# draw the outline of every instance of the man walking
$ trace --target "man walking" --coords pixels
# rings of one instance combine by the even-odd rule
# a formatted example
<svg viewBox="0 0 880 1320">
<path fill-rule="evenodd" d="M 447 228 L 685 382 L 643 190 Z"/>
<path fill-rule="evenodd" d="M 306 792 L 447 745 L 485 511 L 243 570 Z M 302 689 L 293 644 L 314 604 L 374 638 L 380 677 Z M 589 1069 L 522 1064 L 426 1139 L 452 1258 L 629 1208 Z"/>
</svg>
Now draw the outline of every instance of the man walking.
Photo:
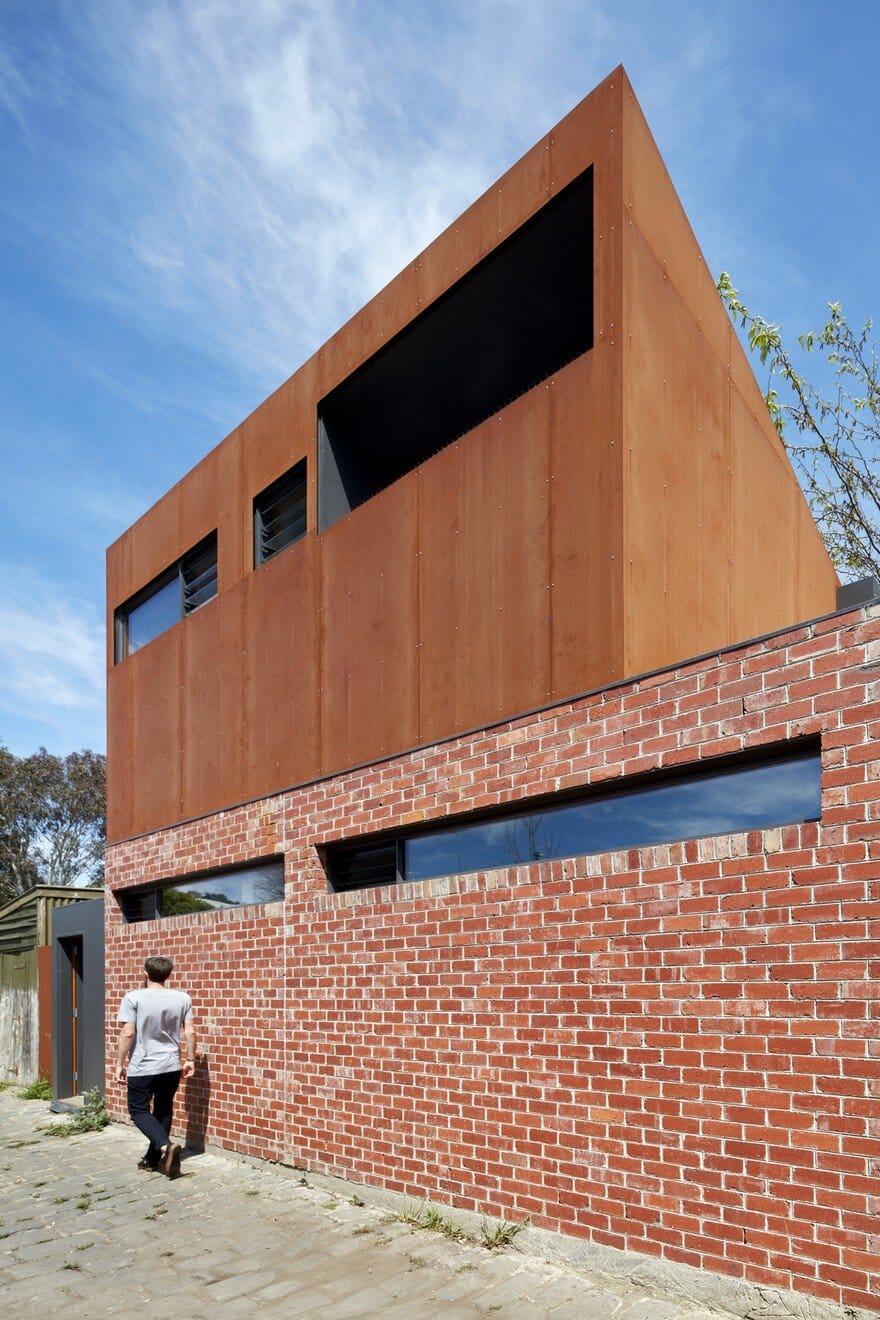
<svg viewBox="0 0 880 1320">
<path fill-rule="evenodd" d="M 127 1098 L 129 1114 L 135 1124 L 149 1140 L 148 1150 L 137 1166 L 141 1170 L 161 1172 L 173 1179 L 180 1175 L 181 1148 L 170 1140 L 174 1097 L 181 1079 L 193 1076 L 196 1044 L 190 997 L 183 992 L 165 987 L 173 967 L 171 960 L 163 955 L 145 959 L 146 987 L 128 993 L 121 1003 L 118 1019 L 122 1024 L 118 1040 L 116 1077 L 119 1082 L 127 1081 Z M 181 1031 L 185 1040 L 185 1054 L 181 1055 Z"/>
</svg>

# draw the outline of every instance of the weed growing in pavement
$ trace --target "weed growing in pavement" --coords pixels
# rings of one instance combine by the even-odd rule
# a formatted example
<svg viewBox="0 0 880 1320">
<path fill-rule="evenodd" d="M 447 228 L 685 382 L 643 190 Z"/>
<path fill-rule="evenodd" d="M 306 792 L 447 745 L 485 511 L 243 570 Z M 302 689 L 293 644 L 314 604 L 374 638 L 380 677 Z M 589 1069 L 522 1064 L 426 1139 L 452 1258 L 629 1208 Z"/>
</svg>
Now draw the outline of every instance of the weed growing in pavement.
<svg viewBox="0 0 880 1320">
<path fill-rule="evenodd" d="M 462 1242 L 475 1240 L 468 1232 L 453 1221 L 445 1218 L 435 1207 L 429 1207 L 426 1202 L 420 1206 L 408 1208 L 396 1215 L 390 1222 L 400 1222 L 408 1224 L 415 1230 L 426 1230 L 439 1232 L 449 1240 Z"/>
<path fill-rule="evenodd" d="M 76 1202 L 76 1208 L 86 1212 L 90 1207 L 91 1201 L 91 1197 L 88 1195 L 84 1195 L 80 1200 Z"/>
<path fill-rule="evenodd" d="M 13 1084 L 11 1081 L 0 1081 L 0 1093 L 6 1090 L 11 1088 Z"/>
<path fill-rule="evenodd" d="M 88 1242 L 90 1243 L 81 1244 L 75 1247 L 76 1252 L 82 1252 L 87 1250 L 96 1244 L 93 1242 Z"/>
<path fill-rule="evenodd" d="M 26 1088 L 17 1092 L 17 1098 L 27 1100 L 52 1100 L 52 1091 L 51 1082 L 47 1079 L 41 1078 L 36 1081 Z"/>
<path fill-rule="evenodd" d="M 503 1220 L 493 1227 L 485 1217 L 481 1220 L 480 1237 L 476 1237 L 453 1220 L 447 1218 L 436 1208 L 431 1206 L 425 1201 L 421 1206 L 408 1207 L 385 1222 L 400 1222 L 410 1225 L 413 1229 L 439 1232 L 451 1241 L 462 1242 L 475 1242 L 489 1250 L 495 1250 L 511 1245 L 516 1237 L 527 1225 L 527 1220 L 520 1223 L 509 1223 Z"/>
<path fill-rule="evenodd" d="M 364 1206 L 365 1202 L 356 1193 L 351 1196 L 350 1201 L 351 1204 L 357 1206 Z"/>
<path fill-rule="evenodd" d="M 527 1225 L 527 1220 L 517 1223 L 509 1223 L 503 1220 L 493 1227 L 484 1217 L 481 1221 L 481 1245 L 490 1250 L 494 1250 L 511 1245 L 516 1237 Z"/>
<path fill-rule="evenodd" d="M 20 1149 L 38 1144 L 37 1139 L 19 1139 L 4 1143 L 7 1149 Z"/>
<path fill-rule="evenodd" d="M 82 1109 L 64 1122 L 52 1124 L 41 1129 L 44 1134 L 52 1136 L 65 1137 L 93 1131 L 100 1131 L 109 1124 L 110 1120 L 106 1111 L 104 1098 L 98 1087 L 84 1092 Z"/>
<path fill-rule="evenodd" d="M 47 1185 L 46 1180 L 41 1180 L 43 1181 L 38 1181 L 33 1184 L 34 1189 L 38 1189 L 42 1187 Z"/>
<path fill-rule="evenodd" d="M 64 1196 L 58 1196 L 53 1199 L 52 1203 L 56 1205 L 62 1204 L 70 1200 L 70 1197 Z"/>
<path fill-rule="evenodd" d="M 256 1189 L 248 1189 L 245 1193 L 246 1196 L 251 1197 L 255 1197 L 259 1195 L 259 1191 Z"/>
<path fill-rule="evenodd" d="M 358 1226 L 353 1231 L 353 1235 L 357 1236 L 369 1234 L 373 1232 L 372 1228 L 368 1226 Z"/>
<path fill-rule="evenodd" d="M 64 1263 L 65 1264 L 61 1267 L 65 1270 L 80 1271 L 82 1267 L 79 1263 L 69 1261 Z"/>
</svg>

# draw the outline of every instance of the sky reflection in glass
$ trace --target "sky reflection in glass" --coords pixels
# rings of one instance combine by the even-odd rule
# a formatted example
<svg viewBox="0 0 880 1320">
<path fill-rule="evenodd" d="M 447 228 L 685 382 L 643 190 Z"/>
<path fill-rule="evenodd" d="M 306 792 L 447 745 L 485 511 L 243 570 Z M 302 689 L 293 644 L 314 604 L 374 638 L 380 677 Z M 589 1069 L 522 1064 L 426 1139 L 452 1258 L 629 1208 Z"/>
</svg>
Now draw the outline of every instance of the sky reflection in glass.
<svg viewBox="0 0 880 1320">
<path fill-rule="evenodd" d="M 234 872 L 223 873 L 176 885 L 162 891 L 164 899 L 170 894 L 183 894 L 199 900 L 198 910 L 212 910 L 278 901 L 283 900 L 284 872 L 283 863 L 269 863 Z M 165 902 L 166 914 L 169 905 Z"/>
<path fill-rule="evenodd" d="M 405 873 L 407 881 L 478 871 L 528 862 L 597 853 L 818 819 L 820 815 L 820 757 L 815 754 L 685 778 L 663 784 L 493 821 L 476 823 L 409 839 L 405 843 Z"/>
<path fill-rule="evenodd" d="M 131 610 L 127 617 L 127 654 L 132 653 L 177 622 L 181 616 L 180 585 L 177 575 L 173 579 L 151 595 L 138 606 Z"/>
</svg>

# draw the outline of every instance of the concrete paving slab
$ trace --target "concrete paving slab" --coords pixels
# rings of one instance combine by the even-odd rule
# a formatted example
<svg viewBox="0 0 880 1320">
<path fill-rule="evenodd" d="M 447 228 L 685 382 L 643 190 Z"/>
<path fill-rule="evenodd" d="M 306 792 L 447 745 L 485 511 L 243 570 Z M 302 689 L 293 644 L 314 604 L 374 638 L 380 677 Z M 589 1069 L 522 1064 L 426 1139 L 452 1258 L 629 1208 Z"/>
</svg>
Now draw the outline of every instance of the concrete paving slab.
<svg viewBox="0 0 880 1320">
<path fill-rule="evenodd" d="M 721 1312 L 684 1312 L 681 1306 L 629 1283 L 613 1289 L 578 1271 L 525 1256 L 510 1248 L 496 1254 L 401 1222 L 378 1205 L 363 1205 L 356 1194 L 334 1195 L 289 1170 L 250 1164 L 213 1152 L 185 1159 L 183 1176 L 174 1182 L 136 1170 L 143 1139 L 126 1125 L 63 1139 L 40 1131 L 53 1119 L 46 1102 L 23 1102 L 7 1091 L 0 1093 L 0 1314 L 7 1320 L 85 1313 L 93 1320 L 165 1309 L 173 1297 L 175 1314 L 190 1320 L 235 1320 L 259 1310 L 261 1320 L 373 1320 L 584 1320 L 718 1320 Z"/>
</svg>

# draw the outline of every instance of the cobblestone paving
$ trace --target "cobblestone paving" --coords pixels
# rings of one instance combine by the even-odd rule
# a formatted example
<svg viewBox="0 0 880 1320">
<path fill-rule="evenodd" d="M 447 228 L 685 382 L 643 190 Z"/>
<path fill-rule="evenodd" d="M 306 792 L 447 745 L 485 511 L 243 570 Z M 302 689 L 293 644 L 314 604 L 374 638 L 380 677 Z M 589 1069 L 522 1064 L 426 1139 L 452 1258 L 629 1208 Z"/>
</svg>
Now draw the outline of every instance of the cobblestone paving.
<svg viewBox="0 0 880 1320">
<path fill-rule="evenodd" d="M 573 1270 L 542 1263 L 509 1247 L 496 1253 L 397 1221 L 383 1209 L 334 1197 L 285 1170 L 247 1164 L 213 1153 L 186 1158 L 178 1181 L 135 1170 L 143 1140 L 127 1126 L 61 1139 L 40 1132 L 54 1117 L 45 1102 L 20 1100 L 8 1089 L 0 1094 L 0 1314 L 6 1320 L 82 1313 L 95 1318 L 161 1312 L 187 1320 L 223 1320 L 259 1312 L 261 1319 L 355 1320 L 379 1316 L 394 1320 L 681 1320 L 711 1320 L 716 1313 L 650 1295 L 630 1285 L 612 1287 Z"/>
</svg>

